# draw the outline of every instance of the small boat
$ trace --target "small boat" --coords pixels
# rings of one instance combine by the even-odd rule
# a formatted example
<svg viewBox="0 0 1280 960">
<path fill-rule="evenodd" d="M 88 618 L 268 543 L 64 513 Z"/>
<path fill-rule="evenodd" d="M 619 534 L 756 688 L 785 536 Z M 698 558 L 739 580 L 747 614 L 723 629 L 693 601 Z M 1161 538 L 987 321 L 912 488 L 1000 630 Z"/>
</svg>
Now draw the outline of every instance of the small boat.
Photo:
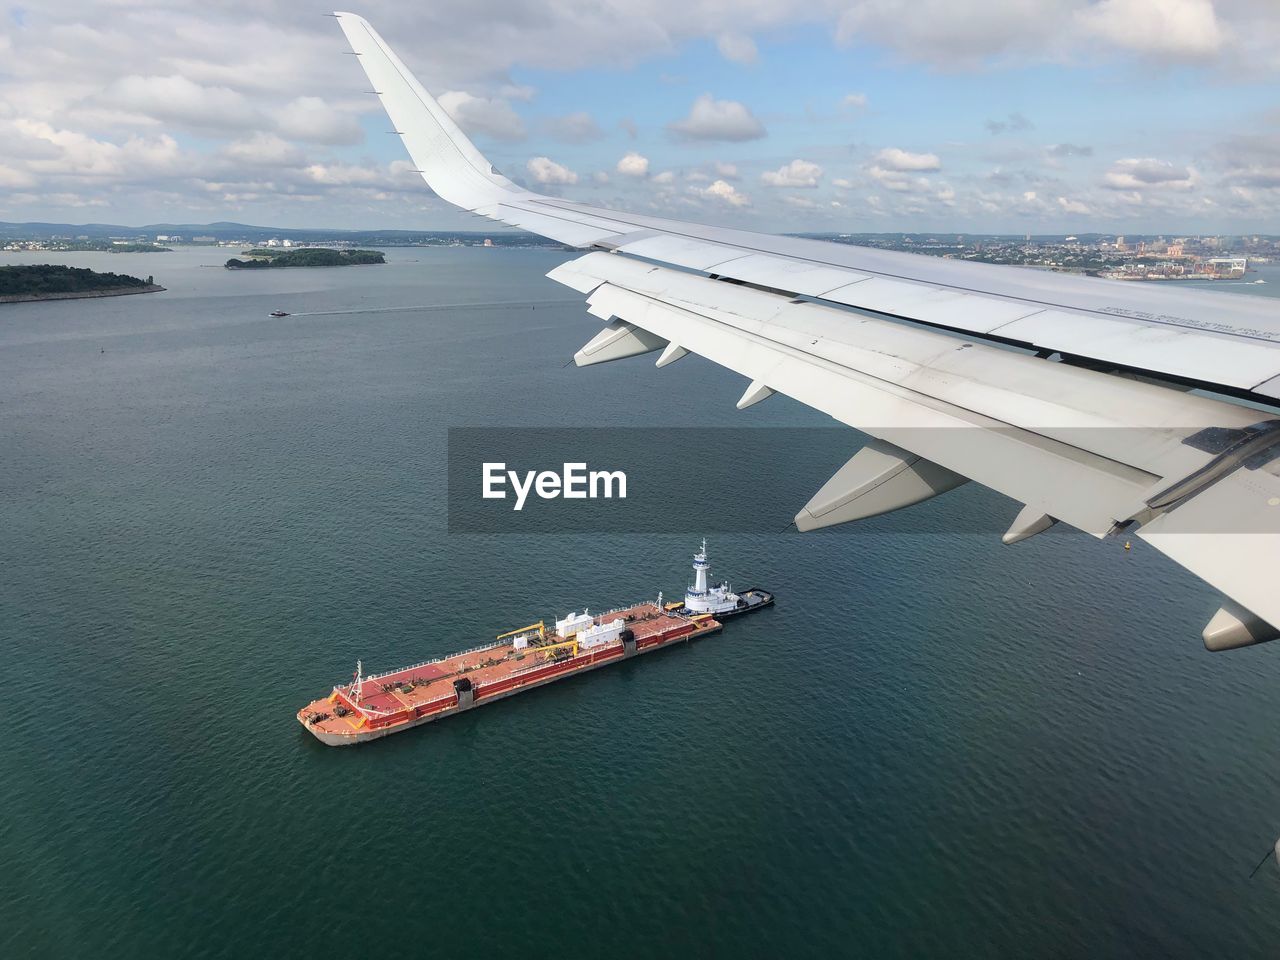
<svg viewBox="0 0 1280 960">
<path fill-rule="evenodd" d="M 280 310 L 275 310 L 270 313 L 269 316 L 276 318 L 286 317 L 290 315 L 288 312 Z"/>
</svg>

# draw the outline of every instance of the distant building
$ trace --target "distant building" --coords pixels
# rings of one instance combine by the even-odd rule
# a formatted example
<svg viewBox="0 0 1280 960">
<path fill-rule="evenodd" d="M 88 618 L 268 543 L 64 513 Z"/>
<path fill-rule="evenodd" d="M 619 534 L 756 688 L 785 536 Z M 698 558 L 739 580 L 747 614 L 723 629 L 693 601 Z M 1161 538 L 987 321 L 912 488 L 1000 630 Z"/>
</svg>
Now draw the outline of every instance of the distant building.
<svg viewBox="0 0 1280 960">
<path fill-rule="evenodd" d="M 1247 258 L 1211 258 L 1205 262 L 1206 271 L 1217 279 L 1238 279 L 1243 278 L 1246 272 L 1248 262 Z"/>
<path fill-rule="evenodd" d="M 492 239 L 488 238 L 484 238 L 486 239 L 482 242 L 484 247 L 493 247 L 494 245 Z"/>
</svg>

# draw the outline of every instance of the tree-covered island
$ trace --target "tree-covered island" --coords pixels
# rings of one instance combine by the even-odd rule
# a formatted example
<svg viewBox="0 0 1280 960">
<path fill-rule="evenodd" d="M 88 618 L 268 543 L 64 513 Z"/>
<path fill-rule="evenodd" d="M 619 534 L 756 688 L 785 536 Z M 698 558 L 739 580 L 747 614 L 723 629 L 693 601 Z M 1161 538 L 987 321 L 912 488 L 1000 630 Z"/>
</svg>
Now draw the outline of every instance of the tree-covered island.
<svg viewBox="0 0 1280 960">
<path fill-rule="evenodd" d="M 37 300 L 82 298 L 122 295 L 160 291 L 164 288 L 155 284 L 150 276 L 144 280 L 133 276 L 53 264 L 0 266 L 0 302 L 15 302 Z"/>
<path fill-rule="evenodd" d="M 343 266 L 357 264 L 377 264 L 386 263 L 383 252 L 370 250 L 340 250 L 328 248 L 307 248 L 283 250 L 256 248 L 246 252 L 248 259 L 230 258 L 225 264 L 226 269 L 258 269 L 294 267 Z"/>
</svg>

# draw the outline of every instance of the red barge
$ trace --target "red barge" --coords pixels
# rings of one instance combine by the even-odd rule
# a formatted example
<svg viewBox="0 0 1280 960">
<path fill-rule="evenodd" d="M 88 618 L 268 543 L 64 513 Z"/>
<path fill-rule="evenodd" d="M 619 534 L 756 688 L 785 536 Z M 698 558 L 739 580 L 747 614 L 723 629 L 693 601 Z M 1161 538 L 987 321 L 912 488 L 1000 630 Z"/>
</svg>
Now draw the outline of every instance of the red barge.
<svg viewBox="0 0 1280 960">
<path fill-rule="evenodd" d="M 554 634 L 541 622 L 498 636 L 494 642 L 446 657 L 367 677 L 358 663 L 354 679 L 297 711 L 298 722 L 321 742 L 333 746 L 354 745 L 408 729 L 577 674 L 722 630 L 721 622 L 709 613 L 693 612 L 683 603 L 663 604 L 661 594 L 656 602 L 647 602 L 593 616 L 584 611 L 556 621 Z M 772 605 L 773 595 L 755 588 L 742 594 L 734 614 Z M 700 564 L 706 566 L 704 541 Z"/>
</svg>

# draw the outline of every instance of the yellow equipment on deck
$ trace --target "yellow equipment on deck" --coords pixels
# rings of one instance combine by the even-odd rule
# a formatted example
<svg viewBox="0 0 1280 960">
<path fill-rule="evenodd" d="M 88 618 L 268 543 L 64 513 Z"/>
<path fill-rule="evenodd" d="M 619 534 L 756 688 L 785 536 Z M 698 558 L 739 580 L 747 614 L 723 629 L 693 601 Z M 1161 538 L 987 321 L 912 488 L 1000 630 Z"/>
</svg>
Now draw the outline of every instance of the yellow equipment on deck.
<svg viewBox="0 0 1280 960">
<path fill-rule="evenodd" d="M 533 647 L 529 648 L 530 652 L 541 654 L 553 654 L 553 652 L 563 649 L 569 649 L 570 656 L 576 656 L 578 652 L 578 642 L 575 638 L 543 646 Z M 549 656 L 544 659 L 554 659 L 554 656 Z"/>
<path fill-rule="evenodd" d="M 544 621 L 539 621 L 527 626 L 498 635 L 495 639 L 499 641 L 503 639 L 520 635 L 536 630 L 539 640 L 546 640 L 546 630 Z"/>
</svg>

